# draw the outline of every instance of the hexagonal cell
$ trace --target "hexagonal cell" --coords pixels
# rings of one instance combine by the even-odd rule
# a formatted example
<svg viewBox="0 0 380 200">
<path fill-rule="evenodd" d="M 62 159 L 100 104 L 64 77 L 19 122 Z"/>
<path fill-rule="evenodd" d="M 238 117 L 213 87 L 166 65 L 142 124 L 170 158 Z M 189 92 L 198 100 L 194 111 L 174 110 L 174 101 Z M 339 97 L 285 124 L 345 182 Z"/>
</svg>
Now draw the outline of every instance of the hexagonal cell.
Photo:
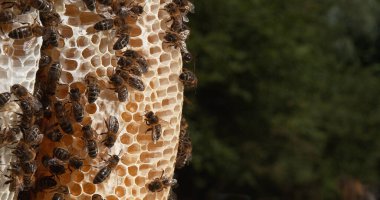
<svg viewBox="0 0 380 200">
<path fill-rule="evenodd" d="M 96 189 L 96 188 L 95 184 L 87 182 L 83 182 L 85 183 L 82 183 L 83 192 L 90 195 L 95 193 Z"/>
<path fill-rule="evenodd" d="M 118 196 L 120 198 L 125 196 L 126 192 L 126 190 L 124 186 L 118 186 L 115 188 L 115 192 L 116 196 Z"/>
<path fill-rule="evenodd" d="M 75 196 L 79 196 L 82 192 L 82 188 L 81 185 L 74 183 L 69 185 L 70 190 L 70 194 Z"/>
<path fill-rule="evenodd" d="M 126 106 L 126 109 L 131 112 L 133 113 L 137 111 L 138 107 L 138 104 L 137 104 L 133 102 L 129 102 Z"/>
<path fill-rule="evenodd" d="M 86 104 L 85 109 L 86 112 L 90 114 L 94 114 L 97 110 L 97 105 L 94 103 L 90 104 Z"/>
</svg>

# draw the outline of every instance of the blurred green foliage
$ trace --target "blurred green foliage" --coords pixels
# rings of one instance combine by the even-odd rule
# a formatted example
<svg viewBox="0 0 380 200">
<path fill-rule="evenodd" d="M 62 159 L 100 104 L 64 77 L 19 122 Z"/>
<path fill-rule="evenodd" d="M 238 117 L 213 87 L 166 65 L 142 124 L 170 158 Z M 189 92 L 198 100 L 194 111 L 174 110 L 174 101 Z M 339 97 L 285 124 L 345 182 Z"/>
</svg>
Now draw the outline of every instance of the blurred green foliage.
<svg viewBox="0 0 380 200">
<path fill-rule="evenodd" d="M 191 126 L 191 136 L 193 140 L 193 163 L 181 176 L 188 177 L 179 181 L 191 181 L 191 194 L 184 194 L 193 199 L 208 199 L 212 194 L 232 193 L 245 194 L 255 199 L 339 199 L 338 184 L 342 177 L 356 177 L 368 184 L 379 185 L 380 149 L 380 33 L 380 0 L 323 0 L 319 1 L 309 0 L 245 0 L 223 1 L 213 0 L 201 1 L 194 1 L 196 8 L 196 14 L 190 16 L 191 35 L 187 46 L 195 56 L 195 70 L 199 80 L 197 89 L 185 92 L 192 103 L 187 105 L 184 111 Z M 189 64 L 188 68 L 192 69 L 194 64 Z"/>
</svg>

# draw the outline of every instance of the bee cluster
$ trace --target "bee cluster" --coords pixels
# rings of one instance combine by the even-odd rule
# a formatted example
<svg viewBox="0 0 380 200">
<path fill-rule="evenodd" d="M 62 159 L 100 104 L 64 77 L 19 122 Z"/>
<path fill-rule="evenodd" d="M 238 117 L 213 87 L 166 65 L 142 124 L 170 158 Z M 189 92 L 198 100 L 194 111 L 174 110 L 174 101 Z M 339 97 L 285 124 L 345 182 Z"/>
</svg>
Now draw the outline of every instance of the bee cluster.
<svg viewBox="0 0 380 200">
<path fill-rule="evenodd" d="M 133 41 L 137 22 L 145 12 L 143 2 L 120 0 L 87 0 L 79 1 L 74 5 L 83 4 L 90 21 L 96 16 L 100 19 L 88 27 L 86 35 L 93 34 L 91 42 L 99 46 L 100 52 L 105 48 L 112 52 L 116 61 L 114 65 L 103 70 L 106 56 L 102 57 L 100 64 L 91 58 L 91 65 L 102 65 L 95 70 L 83 70 L 87 73 L 77 73 L 74 78 L 70 74 L 69 53 L 75 58 L 77 49 L 73 48 L 70 31 L 64 30 L 75 25 L 71 18 L 82 18 L 81 14 L 64 12 L 70 18 L 62 19 L 62 12 L 55 7 L 62 8 L 61 1 L 45 0 L 17 0 L 13 1 L 0 1 L 0 25 L 12 24 L 20 16 L 35 12 L 40 16 L 31 24 L 15 28 L 6 33 L 10 40 L 26 42 L 35 38 L 42 37 L 42 42 L 33 93 L 20 84 L 11 85 L 9 92 L 0 93 L 0 109 L 15 101 L 22 112 L 17 113 L 17 124 L 3 129 L 0 135 L 0 148 L 12 148 L 13 160 L 4 174 L 9 190 L 17 193 L 17 199 L 50 199 L 57 200 L 68 199 L 72 196 L 83 199 L 103 199 L 107 192 L 96 194 L 97 188 L 107 190 L 102 185 L 115 170 L 119 176 L 125 177 L 125 166 L 133 159 L 123 151 L 135 148 L 136 144 L 129 144 L 128 138 L 134 138 L 131 142 L 145 141 L 145 134 L 150 133 L 150 143 L 139 144 L 141 149 L 149 149 L 162 146 L 171 142 L 161 141 L 162 137 L 173 133 L 177 128 L 171 128 L 172 119 L 168 122 L 162 119 L 168 111 L 157 111 L 156 106 L 142 106 L 147 89 L 155 92 L 156 96 L 163 96 L 160 91 L 154 91 L 154 74 L 164 73 L 148 59 L 141 50 L 132 49 L 138 39 Z M 185 40 L 191 32 L 185 24 L 188 20 L 186 15 L 194 10 L 193 4 L 187 0 L 176 0 L 164 4 L 163 9 L 171 18 L 163 20 L 168 29 L 163 36 L 163 45 L 167 45 L 166 49 L 179 49 L 183 61 L 190 62 L 192 56 L 187 50 Z M 163 175 L 172 168 L 162 168 L 153 173 L 149 173 L 146 178 L 141 175 L 135 177 L 136 184 L 144 187 L 137 192 L 134 188 L 129 192 L 122 188 L 111 188 L 116 195 L 106 196 L 107 199 L 127 199 L 126 192 L 133 196 L 151 192 L 145 199 L 157 199 L 152 195 L 177 184 L 177 180 Z M 171 160 L 179 170 L 191 160 L 191 142 L 187 129 L 188 125 L 182 116 L 180 130 L 177 158 Z M 181 82 L 184 87 L 196 87 L 197 77 L 189 69 L 184 69 L 174 80 L 170 75 L 168 81 L 159 81 L 163 86 L 167 82 Z M 141 169 L 164 165 L 159 163 L 148 164 L 155 156 L 163 153 L 153 153 L 146 158 L 142 153 L 134 164 L 141 165 L 145 164 Z M 115 33 L 115 43 L 101 47 L 104 39 L 99 39 L 98 33 L 110 37 L 111 33 Z M 144 110 L 130 117 L 126 112 L 119 113 L 118 109 L 136 112 L 137 108 Z M 128 166 L 128 173 L 137 176 L 133 166 Z M 164 88 L 168 93 L 176 91 L 177 86 Z M 114 146 L 119 146 L 120 154 L 109 155 L 116 151 Z M 87 47 L 82 52 L 82 57 L 91 57 L 83 53 L 92 49 Z M 168 104 L 172 99 L 162 99 L 161 104 Z M 78 36 L 75 44 L 85 43 Z M 175 199 L 175 195 L 171 189 L 169 199 Z M 127 185 L 130 180 L 127 176 L 122 183 Z M 99 127 L 107 127 L 105 132 L 98 131 Z M 100 116 L 105 123 L 93 123 L 99 120 Z M 160 149 L 165 155 L 175 150 L 168 151 Z M 69 3 L 63 5 L 75 10 L 76 6 L 70 7 Z M 151 93 L 152 102 L 156 97 Z M 72 177 L 82 177 L 79 181 Z M 95 166 L 104 160 L 100 167 Z M 177 113 L 182 109 L 174 108 Z M 156 174 L 163 172 L 159 178 Z M 95 111 L 104 109 L 102 113 Z M 119 143 L 127 147 L 120 147 Z"/>
</svg>

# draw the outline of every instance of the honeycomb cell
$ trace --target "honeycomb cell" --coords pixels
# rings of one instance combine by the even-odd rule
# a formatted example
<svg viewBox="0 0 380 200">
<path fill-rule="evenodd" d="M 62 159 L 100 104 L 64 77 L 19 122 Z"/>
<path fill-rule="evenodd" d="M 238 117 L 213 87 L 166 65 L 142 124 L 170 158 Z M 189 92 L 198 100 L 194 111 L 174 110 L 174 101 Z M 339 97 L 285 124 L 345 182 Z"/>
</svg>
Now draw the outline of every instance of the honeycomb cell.
<svg viewBox="0 0 380 200">
<path fill-rule="evenodd" d="M 159 80 L 160 86 L 165 86 L 169 84 L 169 79 L 167 78 L 162 78 Z"/>
<path fill-rule="evenodd" d="M 120 199 L 116 196 L 114 195 L 110 195 L 106 197 L 106 200 L 118 200 Z"/>
<path fill-rule="evenodd" d="M 156 93 L 157 97 L 161 98 L 165 97 L 167 93 L 166 90 L 156 90 Z"/>
<path fill-rule="evenodd" d="M 136 134 L 138 131 L 139 127 L 137 125 L 132 123 L 133 124 L 129 124 L 127 127 L 127 129 L 128 133 L 132 134 Z"/>
<path fill-rule="evenodd" d="M 61 175 L 60 178 L 60 182 L 63 184 L 67 184 L 71 182 L 71 178 L 70 174 L 66 174 L 68 173 Z"/>
<path fill-rule="evenodd" d="M 140 27 L 138 26 L 132 26 L 130 35 L 131 37 L 135 37 L 141 35 L 142 31 Z"/>
<path fill-rule="evenodd" d="M 170 68 L 166 67 L 167 66 L 163 66 L 161 67 L 157 70 L 159 75 L 163 76 L 164 75 L 169 73 L 170 72 Z"/>
<path fill-rule="evenodd" d="M 88 114 L 94 114 L 97 110 L 97 105 L 93 103 L 91 104 L 86 104 L 85 109 Z"/>
<path fill-rule="evenodd" d="M 157 103 L 159 102 L 155 103 L 154 102 L 153 107 L 155 110 L 159 110 L 161 107 L 161 103 Z"/>
<path fill-rule="evenodd" d="M 80 12 L 79 13 L 79 9 L 78 6 L 67 4 L 65 6 L 65 11 L 64 15 L 74 17 L 78 16 Z"/>
<path fill-rule="evenodd" d="M 126 109 L 131 112 L 133 113 L 137 111 L 138 107 L 138 105 L 137 104 L 133 102 L 129 102 L 126 106 Z"/>
<path fill-rule="evenodd" d="M 155 143 L 149 143 L 148 146 L 148 151 L 157 151 L 161 150 L 162 146 L 163 148 L 163 143 L 162 141 L 158 141 Z"/>
<path fill-rule="evenodd" d="M 90 46 L 86 48 L 82 51 L 82 55 L 84 59 L 85 59 L 94 55 L 95 53 L 95 49 L 92 47 Z"/>
<path fill-rule="evenodd" d="M 56 93 L 56 97 L 60 99 L 64 99 L 68 94 L 68 85 L 66 85 L 58 84 L 57 87 Z"/>
<path fill-rule="evenodd" d="M 167 88 L 167 93 L 169 94 L 173 93 L 177 93 L 178 91 L 178 89 L 176 85 L 172 86 L 171 86 Z"/>
<path fill-rule="evenodd" d="M 122 119 L 126 122 L 130 122 L 132 120 L 132 116 L 127 112 L 123 112 L 121 115 Z"/>
<path fill-rule="evenodd" d="M 80 36 L 78 37 L 76 42 L 79 47 L 85 47 L 89 45 L 89 39 L 87 37 L 83 36 Z"/>
<path fill-rule="evenodd" d="M 109 66 L 111 62 L 111 56 L 107 53 L 104 55 L 103 55 L 101 59 L 102 59 L 102 63 L 103 67 Z"/>
<path fill-rule="evenodd" d="M 117 176 L 119 176 L 124 177 L 126 174 L 126 170 L 124 166 L 120 165 L 119 164 L 116 168 L 115 172 Z"/>
<path fill-rule="evenodd" d="M 95 34 L 96 35 L 92 35 L 91 40 L 92 43 L 94 44 L 98 44 L 100 41 L 100 37 L 99 36 Z"/>
<path fill-rule="evenodd" d="M 120 198 L 125 196 L 126 192 L 126 191 L 125 187 L 119 186 L 118 185 L 115 189 L 115 193 L 117 197 L 118 196 Z"/>
<path fill-rule="evenodd" d="M 100 56 L 96 55 L 92 57 L 91 60 L 91 64 L 93 67 L 97 67 L 101 65 L 101 60 Z"/>
<path fill-rule="evenodd" d="M 141 149 L 140 150 L 140 145 L 138 144 L 133 144 L 129 146 L 128 149 L 128 153 L 131 154 L 136 154 L 140 153 Z"/>
<path fill-rule="evenodd" d="M 148 36 L 148 42 L 152 44 L 155 44 L 159 42 L 160 41 L 157 34 L 154 33 Z"/>
<path fill-rule="evenodd" d="M 99 51 L 104 54 L 108 50 L 109 40 L 108 38 L 102 38 L 99 45 Z"/>
<path fill-rule="evenodd" d="M 153 47 L 151 47 L 150 49 L 150 53 L 153 57 L 154 56 L 157 54 L 161 53 L 161 47 L 157 46 Z"/>
<path fill-rule="evenodd" d="M 106 68 L 97 68 L 96 71 L 97 76 L 102 77 L 107 75 L 107 73 Z"/>
<path fill-rule="evenodd" d="M 92 25 L 96 23 L 101 20 L 101 18 L 97 13 L 91 12 L 80 12 L 80 21 L 82 25 Z"/>
<path fill-rule="evenodd" d="M 135 47 L 141 47 L 143 45 L 143 41 L 139 38 L 132 38 L 134 39 L 130 39 L 130 41 L 129 45 Z"/>
<path fill-rule="evenodd" d="M 159 22 L 154 22 L 152 25 L 152 31 L 154 32 L 158 32 L 159 31 L 161 27 Z"/>
<path fill-rule="evenodd" d="M 167 148 L 169 149 L 165 149 L 163 154 L 164 154 L 165 157 L 169 156 L 173 154 L 173 149 L 171 148 Z"/>
<path fill-rule="evenodd" d="M 140 176 L 139 176 L 135 178 L 135 184 L 141 187 L 143 187 L 145 184 L 145 178 Z"/>
<path fill-rule="evenodd" d="M 129 144 L 133 141 L 131 137 L 127 134 L 124 134 L 120 136 L 120 139 L 121 143 L 125 144 Z"/>
<path fill-rule="evenodd" d="M 135 101 L 138 102 L 142 102 L 144 99 L 144 95 L 139 93 L 136 93 L 135 96 Z"/>
<path fill-rule="evenodd" d="M 170 65 L 170 69 L 172 72 L 179 71 L 180 65 L 176 62 L 172 62 Z"/>
<path fill-rule="evenodd" d="M 71 38 L 73 35 L 73 31 L 71 27 L 66 25 L 61 25 L 60 30 L 61 28 L 61 33 L 59 33 L 63 36 L 61 37 L 67 38 Z"/>
<path fill-rule="evenodd" d="M 75 48 L 68 48 L 64 50 L 63 53 L 64 57 L 67 58 L 75 58 L 77 57 L 76 53 L 77 55 L 77 49 Z"/>
<path fill-rule="evenodd" d="M 160 160 L 157 164 L 157 168 L 162 168 L 168 166 L 169 162 L 170 161 L 164 160 Z"/>
<path fill-rule="evenodd" d="M 147 15 L 145 18 L 145 22 L 149 23 L 153 22 L 156 18 L 154 15 Z"/>
<path fill-rule="evenodd" d="M 82 181 L 84 178 L 84 174 L 82 172 L 78 171 L 75 171 L 71 173 L 71 179 L 74 181 L 78 183 Z"/>
<path fill-rule="evenodd" d="M 90 195 L 95 193 L 96 189 L 96 187 L 93 183 L 85 182 L 82 184 L 83 192 Z"/>
<path fill-rule="evenodd" d="M 162 54 L 161 54 L 160 58 L 160 62 L 163 63 L 170 61 L 171 59 L 170 55 L 168 53 L 164 53 Z"/>
<path fill-rule="evenodd" d="M 73 75 L 71 73 L 64 71 L 62 71 L 61 76 L 61 81 L 66 84 L 68 84 L 72 82 L 73 80 Z"/>
<path fill-rule="evenodd" d="M 130 178 L 128 177 L 127 176 L 124 180 L 125 187 L 126 186 L 128 187 L 132 185 L 132 182 Z"/>
</svg>

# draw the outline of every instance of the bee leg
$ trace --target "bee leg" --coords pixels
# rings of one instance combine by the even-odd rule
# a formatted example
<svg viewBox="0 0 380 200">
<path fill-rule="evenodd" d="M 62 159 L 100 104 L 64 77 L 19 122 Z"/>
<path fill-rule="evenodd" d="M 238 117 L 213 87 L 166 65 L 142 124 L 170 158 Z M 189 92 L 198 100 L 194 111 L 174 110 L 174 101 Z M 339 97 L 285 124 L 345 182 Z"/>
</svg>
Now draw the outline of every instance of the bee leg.
<svg viewBox="0 0 380 200">
<path fill-rule="evenodd" d="M 150 131 L 153 132 L 153 128 L 150 128 L 146 130 L 145 134 Z"/>
</svg>

